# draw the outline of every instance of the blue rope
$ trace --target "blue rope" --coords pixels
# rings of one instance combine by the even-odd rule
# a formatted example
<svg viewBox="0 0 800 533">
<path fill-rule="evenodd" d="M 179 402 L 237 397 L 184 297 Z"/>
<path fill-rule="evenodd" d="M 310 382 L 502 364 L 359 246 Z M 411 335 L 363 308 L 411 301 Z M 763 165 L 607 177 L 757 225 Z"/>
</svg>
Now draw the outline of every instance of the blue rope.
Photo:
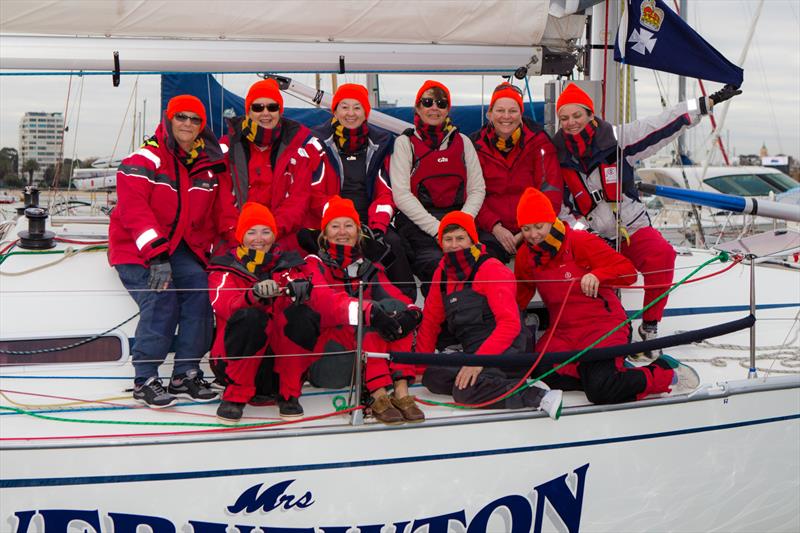
<svg viewBox="0 0 800 533">
<path fill-rule="evenodd" d="M 537 122 L 537 119 L 535 113 L 534 103 L 532 97 L 531 91 L 529 85 L 528 77 L 526 75 L 525 80 L 526 90 L 528 95 L 530 112 L 532 117 L 535 122 Z"/>
</svg>

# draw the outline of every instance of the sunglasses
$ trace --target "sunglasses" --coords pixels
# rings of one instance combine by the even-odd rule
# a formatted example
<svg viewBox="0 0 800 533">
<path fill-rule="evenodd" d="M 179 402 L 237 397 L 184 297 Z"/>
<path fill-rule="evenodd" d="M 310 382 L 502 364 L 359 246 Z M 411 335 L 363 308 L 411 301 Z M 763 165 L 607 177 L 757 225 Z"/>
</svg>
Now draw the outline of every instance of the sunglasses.
<svg viewBox="0 0 800 533">
<path fill-rule="evenodd" d="M 525 96 L 521 88 L 510 84 L 508 83 L 504 83 L 500 85 L 499 85 L 495 88 L 493 92 L 496 92 L 507 89 L 511 89 L 521 96 Z"/>
<path fill-rule="evenodd" d="M 194 116 L 189 116 L 182 113 L 178 113 L 173 116 L 173 119 L 179 122 L 183 122 L 190 121 L 194 125 L 199 127 L 202 123 L 202 118 Z"/>
<path fill-rule="evenodd" d="M 449 101 L 446 99 L 435 99 L 428 97 L 424 97 L 426 98 L 421 98 L 419 102 L 423 107 L 427 108 L 431 108 L 434 104 L 440 109 L 447 109 L 449 106 Z"/>
<path fill-rule="evenodd" d="M 263 112 L 265 109 L 270 112 L 274 113 L 280 111 L 280 105 L 277 103 L 270 103 L 266 104 L 258 103 L 253 103 L 249 106 L 251 111 L 257 113 Z"/>
</svg>

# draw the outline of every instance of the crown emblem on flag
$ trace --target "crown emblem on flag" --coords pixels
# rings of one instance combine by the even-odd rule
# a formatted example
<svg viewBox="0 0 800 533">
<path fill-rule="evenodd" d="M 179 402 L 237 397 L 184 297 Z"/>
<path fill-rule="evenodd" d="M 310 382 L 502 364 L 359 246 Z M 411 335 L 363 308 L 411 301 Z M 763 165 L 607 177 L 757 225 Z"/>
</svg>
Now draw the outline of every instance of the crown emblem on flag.
<svg viewBox="0 0 800 533">
<path fill-rule="evenodd" d="M 659 30 L 664 19 L 664 11 L 660 8 L 656 6 L 656 0 L 644 0 L 641 4 L 641 10 L 640 21 L 641 25 L 656 32 Z"/>
</svg>

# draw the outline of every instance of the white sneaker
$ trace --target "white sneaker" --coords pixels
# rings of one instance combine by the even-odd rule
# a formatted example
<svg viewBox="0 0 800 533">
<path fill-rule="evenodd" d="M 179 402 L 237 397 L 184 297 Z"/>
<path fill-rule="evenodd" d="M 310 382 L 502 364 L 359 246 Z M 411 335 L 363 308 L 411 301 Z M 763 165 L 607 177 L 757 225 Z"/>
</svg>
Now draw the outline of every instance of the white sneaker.
<svg viewBox="0 0 800 533">
<path fill-rule="evenodd" d="M 550 418 L 554 420 L 558 420 L 561 414 L 563 394 L 562 390 L 552 389 L 547 392 L 540 402 L 539 409 L 547 413 Z"/>
<path fill-rule="evenodd" d="M 671 385 L 671 392 L 674 394 L 687 394 L 696 390 L 700 384 L 700 378 L 697 372 L 691 367 L 681 362 L 677 367 L 673 369 L 674 373 L 673 381 Z"/>
</svg>

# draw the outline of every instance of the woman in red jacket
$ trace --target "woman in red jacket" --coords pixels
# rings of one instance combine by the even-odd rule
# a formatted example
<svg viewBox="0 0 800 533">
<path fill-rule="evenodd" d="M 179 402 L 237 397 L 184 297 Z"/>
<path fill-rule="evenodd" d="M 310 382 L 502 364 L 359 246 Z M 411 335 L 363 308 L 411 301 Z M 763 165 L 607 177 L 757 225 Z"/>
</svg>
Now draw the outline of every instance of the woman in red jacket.
<svg viewBox="0 0 800 533">
<path fill-rule="evenodd" d="M 118 204 L 111 213 L 109 231 L 109 260 L 140 309 L 132 355 L 135 373 L 133 398 L 149 407 L 161 408 L 173 405 L 179 396 L 195 401 L 206 402 L 216 399 L 217 395 L 204 380 L 199 364 L 211 343 L 213 316 L 207 297 L 208 279 L 205 268 L 215 242 L 220 239 L 231 240 L 237 214 L 229 191 L 219 185 L 219 179 L 225 169 L 223 155 L 211 130 L 206 127 L 206 111 L 201 101 L 192 95 L 179 95 L 169 101 L 164 117 L 154 136 L 146 140 L 140 149 L 123 160 L 117 172 Z M 176 337 L 177 326 L 177 337 L 172 378 L 166 390 L 158 377 L 158 368 L 165 359 Z"/>
<path fill-rule="evenodd" d="M 311 158 L 318 159 L 321 155 L 322 147 L 306 126 L 283 117 L 283 99 L 277 82 L 272 79 L 266 79 L 251 85 L 245 100 L 245 116 L 233 118 L 229 123 L 229 132 L 220 142 L 227 155 L 229 173 L 225 177 L 225 186 L 232 190 L 239 208 L 247 201 L 258 202 L 270 208 L 276 218 L 283 250 L 297 249 L 295 232 L 302 227 L 309 206 L 311 194 L 310 176 L 311 172 Z"/>
<path fill-rule="evenodd" d="M 372 352 L 411 351 L 413 332 L 421 318 L 421 311 L 396 287 L 389 281 L 379 261 L 372 261 L 363 255 L 360 219 L 352 201 L 333 195 L 323 210 L 318 254 L 306 256 L 314 286 L 331 286 L 336 292 L 354 297 L 358 295 L 359 283 L 363 282 L 365 303 L 363 314 L 367 328 L 363 341 L 363 350 Z M 389 425 L 424 421 L 424 414 L 416 405 L 414 397 L 408 394 L 408 387 L 415 377 L 414 365 L 389 364 L 385 359 L 368 358 L 366 365 L 366 385 L 371 397 L 371 411 L 377 420 Z M 315 352 L 328 353 L 313 364 L 309 370 L 309 380 L 313 385 L 326 388 L 341 388 L 351 384 L 354 358 L 350 352 L 356 348 L 356 329 L 351 326 L 326 327 L 324 325 Z M 351 310 L 351 318 L 357 318 L 357 310 Z M 391 386 L 394 390 L 390 397 L 387 391 Z"/>
<path fill-rule="evenodd" d="M 490 255 L 507 263 L 515 253 L 522 241 L 522 235 L 516 221 L 516 207 L 523 192 L 528 187 L 538 188 L 547 196 L 556 212 L 560 211 L 563 198 L 563 186 L 560 167 L 555 147 L 541 125 L 524 117 L 523 97 L 520 89 L 508 83 L 502 83 L 493 92 L 487 114 L 488 123 L 472 136 L 483 173 L 486 189 L 484 202 L 476 218 L 478 228 L 491 233 L 491 238 L 484 237 L 482 244 L 488 247 Z"/>
<path fill-rule="evenodd" d="M 607 284 L 630 285 L 636 280 L 637 274 L 633 264 L 598 237 L 585 231 L 574 230 L 557 218 L 549 199 L 536 189 L 528 188 L 520 199 L 516 216 L 526 244 L 518 252 L 515 264 L 517 282 L 517 304 L 524 310 L 537 289 L 552 318 L 556 316 L 564 300 L 568 299 L 567 306 L 548 345 L 548 352 L 581 350 L 626 320 L 626 313 L 613 290 Z M 595 362 L 575 362 L 562 367 L 546 381 L 566 390 L 585 390 L 588 400 L 599 405 L 637 400 L 652 394 L 669 392 L 674 378 L 680 374 L 689 380 L 691 372 L 674 371 L 667 358 L 660 358 L 646 367 L 630 368 L 624 366 L 624 357 Z M 629 324 L 603 340 L 597 347 L 627 344 L 631 338 Z M 546 337 L 539 341 L 539 350 Z"/>
<path fill-rule="evenodd" d="M 283 252 L 274 244 L 278 235 L 278 224 L 269 209 L 255 202 L 247 202 L 243 207 L 236 230 L 236 237 L 240 246 L 227 255 L 214 258 L 211 263 L 209 281 L 211 302 L 217 319 L 217 332 L 211 352 L 212 367 L 220 382 L 226 386 L 217 415 L 223 422 L 234 423 L 240 420 L 245 404 L 264 405 L 275 392 L 271 377 L 274 370 L 279 375 L 278 406 L 281 418 L 290 419 L 303 417 L 303 410 L 298 401 L 302 387 L 302 376 L 314 359 L 311 355 L 300 356 L 314 348 L 320 323 L 346 324 L 349 308 L 358 306 L 357 300 L 335 293 L 326 287 L 312 288 L 304 271 L 305 263 L 296 251 Z"/>
<path fill-rule="evenodd" d="M 423 320 L 418 333 L 416 348 L 418 352 L 433 353 L 444 323 L 451 340 L 465 352 L 488 356 L 506 353 L 522 353 L 525 348 L 527 332 L 514 301 L 516 284 L 512 272 L 496 259 L 489 257 L 480 243 L 473 218 L 465 212 L 457 211 L 445 215 L 440 223 L 438 237 L 444 256 L 434 274 L 431 289 L 425 301 Z M 451 395 L 459 403 L 481 403 L 501 396 L 513 388 L 520 380 L 509 377 L 499 369 L 464 366 L 459 369 L 433 366 L 427 368 L 423 376 L 423 384 L 434 393 Z M 547 391 L 540 387 L 533 387 L 488 406 L 492 408 L 512 408 L 539 407 L 555 419 L 560 415 L 562 391 Z"/>
</svg>

